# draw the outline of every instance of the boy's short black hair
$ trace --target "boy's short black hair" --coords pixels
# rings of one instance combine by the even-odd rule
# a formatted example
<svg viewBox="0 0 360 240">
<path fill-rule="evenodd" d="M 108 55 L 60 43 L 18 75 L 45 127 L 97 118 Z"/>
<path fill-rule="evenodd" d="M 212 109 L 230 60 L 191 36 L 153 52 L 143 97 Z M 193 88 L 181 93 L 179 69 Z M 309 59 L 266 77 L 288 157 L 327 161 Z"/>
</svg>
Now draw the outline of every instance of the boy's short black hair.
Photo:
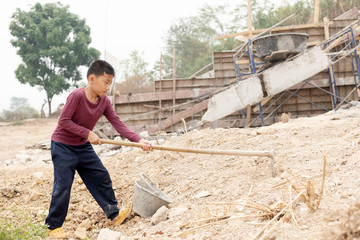
<svg viewBox="0 0 360 240">
<path fill-rule="evenodd" d="M 103 60 L 97 60 L 93 62 L 92 62 L 87 72 L 87 78 L 92 74 L 93 74 L 97 76 L 103 75 L 105 73 L 112 75 L 115 77 L 115 71 L 113 67 L 107 62 Z"/>
</svg>

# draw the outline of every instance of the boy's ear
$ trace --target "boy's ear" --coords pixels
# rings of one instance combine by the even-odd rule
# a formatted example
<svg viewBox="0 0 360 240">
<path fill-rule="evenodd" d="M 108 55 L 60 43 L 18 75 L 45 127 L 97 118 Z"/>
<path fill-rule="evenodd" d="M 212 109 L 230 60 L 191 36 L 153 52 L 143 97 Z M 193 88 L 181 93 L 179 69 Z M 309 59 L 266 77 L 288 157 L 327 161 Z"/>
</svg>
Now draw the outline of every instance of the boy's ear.
<svg viewBox="0 0 360 240">
<path fill-rule="evenodd" d="M 93 82 L 94 78 L 94 74 L 91 74 L 88 78 L 88 82 L 91 83 L 89 82 Z"/>
</svg>

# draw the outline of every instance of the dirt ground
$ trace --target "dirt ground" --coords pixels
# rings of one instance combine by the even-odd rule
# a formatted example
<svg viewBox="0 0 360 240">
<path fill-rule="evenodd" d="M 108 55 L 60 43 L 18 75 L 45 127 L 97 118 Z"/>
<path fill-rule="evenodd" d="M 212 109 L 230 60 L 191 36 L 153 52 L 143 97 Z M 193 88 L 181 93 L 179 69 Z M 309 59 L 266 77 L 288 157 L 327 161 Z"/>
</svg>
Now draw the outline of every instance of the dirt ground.
<svg viewBox="0 0 360 240">
<path fill-rule="evenodd" d="M 260 157 L 209 155 L 155 150 L 147 154 L 139 149 L 125 152 L 103 160 L 112 177 L 114 188 L 121 208 L 130 201 L 135 189 L 134 184 L 141 171 L 159 184 L 159 188 L 174 201 L 169 205 L 168 219 L 153 226 L 149 218 L 142 218 L 133 212 L 123 225 L 115 227 L 110 224 L 77 175 L 74 182 L 68 215 L 63 228 L 74 234 L 79 226 L 86 226 L 88 239 L 97 239 L 100 229 L 107 228 L 121 233 L 123 239 L 359 239 L 360 235 L 360 183 L 359 179 L 360 171 L 360 102 L 355 107 L 347 108 L 314 117 L 307 117 L 285 120 L 266 127 L 243 129 L 209 129 L 195 130 L 167 140 L 163 145 L 192 148 L 262 151 L 275 150 L 276 154 L 273 172 L 270 158 Z M 41 218 L 41 214 L 48 209 L 52 186 L 52 164 L 20 165 L 1 166 L 0 171 L 0 199 L 6 200 L 8 209 L 14 205 L 29 211 L 36 222 Z M 41 119 L 19 126 L 0 126 L 0 162 L 14 156 L 27 145 L 49 138 L 56 125 L 56 119 Z M 11 212 L 5 209 L 0 215 L 11 217 Z M 39 178 L 39 171 L 44 175 Z"/>
</svg>

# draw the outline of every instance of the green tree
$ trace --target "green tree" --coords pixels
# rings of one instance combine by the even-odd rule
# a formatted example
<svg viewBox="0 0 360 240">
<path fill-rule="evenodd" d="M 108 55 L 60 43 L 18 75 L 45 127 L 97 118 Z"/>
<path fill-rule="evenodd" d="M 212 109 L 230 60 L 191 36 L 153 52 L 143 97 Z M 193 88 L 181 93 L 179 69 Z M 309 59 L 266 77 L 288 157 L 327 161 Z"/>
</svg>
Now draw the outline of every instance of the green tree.
<svg viewBox="0 0 360 240">
<path fill-rule="evenodd" d="M 206 4 L 201 7 L 197 16 L 181 18 L 174 24 L 170 28 L 165 39 L 165 52 L 163 56 L 163 62 L 164 78 L 171 78 L 173 70 L 173 47 L 176 51 L 176 76 L 182 78 L 188 77 L 212 61 L 212 52 L 217 51 L 226 50 L 234 48 L 239 45 L 239 41 L 232 39 L 227 39 L 220 41 L 214 41 L 215 36 L 227 34 L 235 31 L 234 22 L 232 18 L 231 19 L 233 9 L 229 10 L 229 6 L 225 5 L 214 7 Z M 159 72 L 159 62 L 157 62 L 155 66 L 155 72 Z M 222 21 L 225 17 L 228 21 Z"/>
<path fill-rule="evenodd" d="M 152 77 L 152 72 L 147 70 L 149 64 L 144 60 L 143 56 L 143 52 L 139 53 L 138 50 L 133 50 L 130 54 L 130 58 L 123 60 L 120 61 L 120 70 L 122 73 L 122 78 L 126 80 L 126 79 L 131 77 L 134 76 L 143 76 L 144 82 L 153 80 Z"/>
<path fill-rule="evenodd" d="M 39 117 L 39 113 L 33 108 L 32 108 L 28 102 L 28 99 L 21 97 L 12 97 L 10 101 L 11 101 L 10 107 L 8 110 L 4 110 L 2 114 L 2 117 L 7 121 L 16 121 L 30 118 L 34 118 Z"/>
<path fill-rule="evenodd" d="M 120 67 L 122 81 L 118 84 L 119 88 L 118 90 L 121 94 L 136 93 L 145 92 L 153 90 L 153 86 L 152 84 L 154 79 L 153 72 L 147 70 L 149 64 L 144 60 L 143 56 L 143 52 L 139 53 L 136 49 L 130 53 L 130 58 L 123 60 L 121 60 L 119 65 Z"/>
<path fill-rule="evenodd" d="M 88 65 L 100 55 L 99 51 L 93 48 L 88 48 L 91 42 L 90 33 L 90 29 L 86 24 L 85 20 L 68 11 L 68 6 L 63 7 L 60 3 L 48 3 L 43 5 L 36 3 L 28 12 L 17 9 L 12 16 L 12 20 L 9 27 L 11 33 L 14 38 L 11 42 L 13 46 L 17 48 L 17 54 L 22 58 L 22 62 L 18 67 L 15 72 L 17 79 L 23 84 L 27 83 L 31 86 L 37 86 L 46 93 L 50 116 L 51 112 L 51 103 L 54 96 L 60 94 L 73 86 L 77 87 L 77 81 L 81 80 L 81 75 L 78 67 L 84 65 Z"/>
<path fill-rule="evenodd" d="M 313 21 L 312 16 L 314 8 L 313 7 L 313 0 L 304 0 L 296 1 L 293 5 L 287 2 L 276 9 L 273 4 L 268 0 L 265 0 L 261 5 L 258 1 L 254 1 L 253 14 L 253 27 L 256 29 L 267 28 L 272 26 L 278 22 L 284 19 L 290 15 L 296 12 L 297 14 L 296 16 L 283 23 L 282 25 L 292 25 L 305 24 Z"/>
</svg>

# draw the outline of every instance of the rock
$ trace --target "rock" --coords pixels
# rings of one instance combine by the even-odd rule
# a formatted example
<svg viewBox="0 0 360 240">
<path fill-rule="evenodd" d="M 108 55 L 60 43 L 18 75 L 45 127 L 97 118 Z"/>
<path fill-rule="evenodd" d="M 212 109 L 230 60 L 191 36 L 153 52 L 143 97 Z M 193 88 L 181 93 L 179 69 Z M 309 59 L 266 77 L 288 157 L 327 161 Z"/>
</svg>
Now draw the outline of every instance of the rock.
<svg viewBox="0 0 360 240">
<path fill-rule="evenodd" d="M 87 230 L 91 229 L 92 225 L 91 221 L 88 219 L 87 219 L 82 222 L 81 223 L 79 226 L 81 228 L 85 228 Z"/>
<path fill-rule="evenodd" d="M 154 225 L 155 225 L 163 221 L 166 221 L 168 218 L 169 213 L 169 209 L 165 206 L 163 206 L 159 208 L 151 218 L 151 224 Z"/>
<path fill-rule="evenodd" d="M 0 195 L 1 195 L 8 198 L 14 198 L 18 192 L 16 189 L 4 188 L 2 189 L 0 189 Z"/>
<path fill-rule="evenodd" d="M 50 150 L 51 146 L 51 140 L 49 139 L 45 139 L 38 143 L 31 145 L 26 146 L 25 148 L 28 149 L 37 149 Z"/>
<path fill-rule="evenodd" d="M 22 154 L 18 154 L 16 155 L 16 159 L 17 159 L 19 163 L 25 163 L 31 161 L 31 159 L 30 155 L 23 153 Z"/>
<path fill-rule="evenodd" d="M 133 150 L 133 147 L 129 147 L 123 146 L 122 148 L 122 152 L 128 152 Z"/>
<path fill-rule="evenodd" d="M 44 173 L 42 172 L 33 172 L 32 175 L 33 176 L 36 178 L 41 179 L 43 177 Z"/>
<path fill-rule="evenodd" d="M 79 178 L 75 181 L 79 184 L 83 184 L 84 183 L 82 179 L 80 178 Z"/>
<path fill-rule="evenodd" d="M 41 199 L 39 198 L 45 195 L 37 191 L 33 191 L 32 193 L 31 191 L 28 201 L 35 201 L 39 199 Z"/>
<path fill-rule="evenodd" d="M 144 161 L 142 160 L 143 158 L 139 156 L 135 158 L 134 162 L 137 163 Z"/>
<path fill-rule="evenodd" d="M 212 194 L 208 191 L 202 191 L 200 192 L 193 197 L 195 198 L 202 198 L 210 196 Z"/>
<path fill-rule="evenodd" d="M 79 226 L 76 230 L 74 234 L 76 239 L 87 239 L 86 232 L 86 228 L 82 227 Z"/>
<path fill-rule="evenodd" d="M 36 159 L 38 162 L 49 163 L 52 161 L 50 154 L 41 154 L 43 155 L 38 155 Z"/>
<path fill-rule="evenodd" d="M 110 157 L 115 155 L 121 152 L 118 150 L 113 150 L 111 151 L 106 151 L 101 153 L 100 156 L 103 157 Z"/>
<path fill-rule="evenodd" d="M 139 135 L 141 137 L 145 139 L 149 138 L 150 135 L 149 135 L 148 131 L 142 131 L 144 132 L 140 132 Z"/>
<path fill-rule="evenodd" d="M 253 136 L 257 136 L 258 134 L 259 133 L 255 130 L 251 131 L 250 135 Z"/>
<path fill-rule="evenodd" d="M 34 183 L 33 181 L 32 188 L 34 188 L 36 186 L 44 183 L 44 180 L 42 179 L 37 179 Z"/>
<path fill-rule="evenodd" d="M 97 240 L 120 240 L 122 236 L 120 232 L 113 231 L 109 229 L 105 228 L 104 228 L 100 230 Z"/>
<path fill-rule="evenodd" d="M 17 159 L 7 159 L 9 160 L 5 160 L 4 164 L 5 162 L 5 166 L 6 164 L 8 166 L 14 164 L 15 161 L 16 163 Z"/>
<path fill-rule="evenodd" d="M 169 217 L 170 219 L 174 218 L 174 217 L 182 214 L 186 212 L 187 210 L 188 212 L 188 207 L 184 206 L 179 206 L 181 207 L 171 208 L 169 211 Z"/>
</svg>

